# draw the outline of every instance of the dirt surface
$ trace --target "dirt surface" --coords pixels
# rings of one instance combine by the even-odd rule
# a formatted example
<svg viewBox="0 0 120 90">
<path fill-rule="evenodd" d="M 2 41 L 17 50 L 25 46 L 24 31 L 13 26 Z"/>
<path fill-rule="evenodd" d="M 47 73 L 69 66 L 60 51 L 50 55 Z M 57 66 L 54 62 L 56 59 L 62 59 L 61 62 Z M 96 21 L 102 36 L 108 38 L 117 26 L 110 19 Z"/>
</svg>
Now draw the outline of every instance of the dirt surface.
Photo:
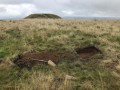
<svg viewBox="0 0 120 90">
<path fill-rule="evenodd" d="M 69 60 L 71 63 L 75 60 L 77 59 L 75 58 L 82 58 L 87 59 L 99 53 L 101 53 L 101 51 L 95 47 L 93 46 L 89 47 L 83 48 L 82 49 L 80 48 L 76 49 L 76 52 L 72 51 L 74 52 L 66 52 L 68 51 L 62 52 L 30 52 L 26 53 L 23 55 L 18 55 L 13 61 L 15 64 L 22 68 L 26 67 L 27 68 L 32 68 L 34 65 L 39 64 L 45 64 L 47 65 L 49 60 L 50 60 L 56 64 L 57 64 L 61 61 L 65 60 Z"/>
<path fill-rule="evenodd" d="M 0 60 L 0 65 L 3 61 L 4 60 Z"/>
<path fill-rule="evenodd" d="M 61 61 L 60 60 L 67 58 L 71 58 L 75 56 L 75 54 L 70 52 L 27 52 L 29 53 L 25 53 L 24 55 L 19 55 L 15 58 L 13 62 L 17 65 L 22 68 L 27 67 L 25 68 L 30 68 L 37 64 L 47 64 L 48 60 L 50 60 L 54 62 L 56 64 L 57 64 Z M 43 61 L 40 61 L 41 60 Z"/>
<path fill-rule="evenodd" d="M 75 49 L 77 53 L 78 54 L 79 54 L 81 58 L 89 58 L 97 54 L 102 53 L 99 49 L 94 46 L 88 46 L 90 47 L 80 48 Z"/>
</svg>

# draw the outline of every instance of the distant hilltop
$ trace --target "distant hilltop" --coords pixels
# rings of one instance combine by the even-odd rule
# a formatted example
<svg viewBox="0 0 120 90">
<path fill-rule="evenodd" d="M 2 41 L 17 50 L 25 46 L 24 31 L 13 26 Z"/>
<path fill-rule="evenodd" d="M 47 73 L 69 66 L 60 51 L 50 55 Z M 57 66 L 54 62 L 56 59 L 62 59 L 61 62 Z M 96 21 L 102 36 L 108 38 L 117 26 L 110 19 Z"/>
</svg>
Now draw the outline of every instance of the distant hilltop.
<svg viewBox="0 0 120 90">
<path fill-rule="evenodd" d="M 38 18 L 43 19 L 61 19 L 61 17 L 57 15 L 51 14 L 32 14 L 26 17 L 24 18 L 27 19 L 34 19 Z"/>
</svg>

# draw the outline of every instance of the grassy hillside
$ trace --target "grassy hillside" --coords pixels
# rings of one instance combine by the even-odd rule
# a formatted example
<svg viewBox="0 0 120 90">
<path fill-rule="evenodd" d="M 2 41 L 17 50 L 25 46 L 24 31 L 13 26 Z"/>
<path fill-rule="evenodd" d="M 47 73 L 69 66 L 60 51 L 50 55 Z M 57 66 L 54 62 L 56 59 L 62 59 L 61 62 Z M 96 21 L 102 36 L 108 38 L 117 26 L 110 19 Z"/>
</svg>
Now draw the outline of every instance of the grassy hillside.
<svg viewBox="0 0 120 90">
<path fill-rule="evenodd" d="M 33 19 L 37 18 L 48 19 L 48 18 L 51 19 L 49 18 L 54 19 L 60 19 L 62 18 L 58 16 L 53 14 L 32 14 L 24 18 L 27 19 Z"/>
<path fill-rule="evenodd" d="M 19 20 L 15 21 L 10 20 L 4 21 L 0 21 L 0 60 L 3 60 L 0 64 L 0 90 L 119 90 L 120 88 L 120 60 L 119 62 L 120 56 L 120 24 L 119 26 L 120 21 L 114 20 L 98 20 L 65 20 L 41 19 L 43 20 L 35 19 L 27 19 L 23 20 Z M 95 46 L 101 50 L 103 54 L 103 58 L 95 58 L 83 60 L 78 58 L 79 57 L 69 58 L 63 58 L 59 64 L 55 67 L 51 67 L 47 65 L 40 65 L 36 66 L 30 71 L 26 69 L 21 69 L 17 66 L 12 63 L 14 57 L 15 57 L 19 54 L 23 54 L 30 51 L 44 52 L 42 51 L 50 52 L 54 52 L 58 51 L 67 52 L 65 51 L 75 52 L 75 48 L 89 46 L 89 45 L 93 45 Z M 77 79 L 73 80 L 69 80 L 59 79 L 61 78 L 65 78 L 66 75 L 70 75 L 75 77 Z"/>
</svg>

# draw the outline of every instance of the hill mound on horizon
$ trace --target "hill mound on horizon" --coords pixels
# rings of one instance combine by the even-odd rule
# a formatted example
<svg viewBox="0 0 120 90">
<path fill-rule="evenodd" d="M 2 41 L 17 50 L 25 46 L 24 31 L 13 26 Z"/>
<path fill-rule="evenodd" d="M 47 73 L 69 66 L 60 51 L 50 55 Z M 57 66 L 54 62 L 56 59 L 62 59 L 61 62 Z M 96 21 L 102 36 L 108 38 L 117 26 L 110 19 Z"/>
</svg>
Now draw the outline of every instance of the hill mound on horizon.
<svg viewBox="0 0 120 90">
<path fill-rule="evenodd" d="M 43 19 L 61 19 L 61 17 L 57 15 L 53 14 L 32 14 L 24 18 L 27 19 L 34 19 L 38 18 Z"/>
</svg>

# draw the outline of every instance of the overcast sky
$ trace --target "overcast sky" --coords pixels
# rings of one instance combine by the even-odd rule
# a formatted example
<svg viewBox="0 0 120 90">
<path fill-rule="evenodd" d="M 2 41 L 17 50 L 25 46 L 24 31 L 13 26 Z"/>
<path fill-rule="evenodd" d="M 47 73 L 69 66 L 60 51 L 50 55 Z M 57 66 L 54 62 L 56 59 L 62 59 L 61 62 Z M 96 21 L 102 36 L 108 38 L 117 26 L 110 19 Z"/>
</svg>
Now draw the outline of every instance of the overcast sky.
<svg viewBox="0 0 120 90">
<path fill-rule="evenodd" d="M 11 18 L 22 18 L 30 14 L 35 13 L 51 13 L 59 15 L 63 17 L 65 16 L 76 17 L 119 17 L 120 15 L 120 0 L 0 0 L 0 19 Z"/>
</svg>

